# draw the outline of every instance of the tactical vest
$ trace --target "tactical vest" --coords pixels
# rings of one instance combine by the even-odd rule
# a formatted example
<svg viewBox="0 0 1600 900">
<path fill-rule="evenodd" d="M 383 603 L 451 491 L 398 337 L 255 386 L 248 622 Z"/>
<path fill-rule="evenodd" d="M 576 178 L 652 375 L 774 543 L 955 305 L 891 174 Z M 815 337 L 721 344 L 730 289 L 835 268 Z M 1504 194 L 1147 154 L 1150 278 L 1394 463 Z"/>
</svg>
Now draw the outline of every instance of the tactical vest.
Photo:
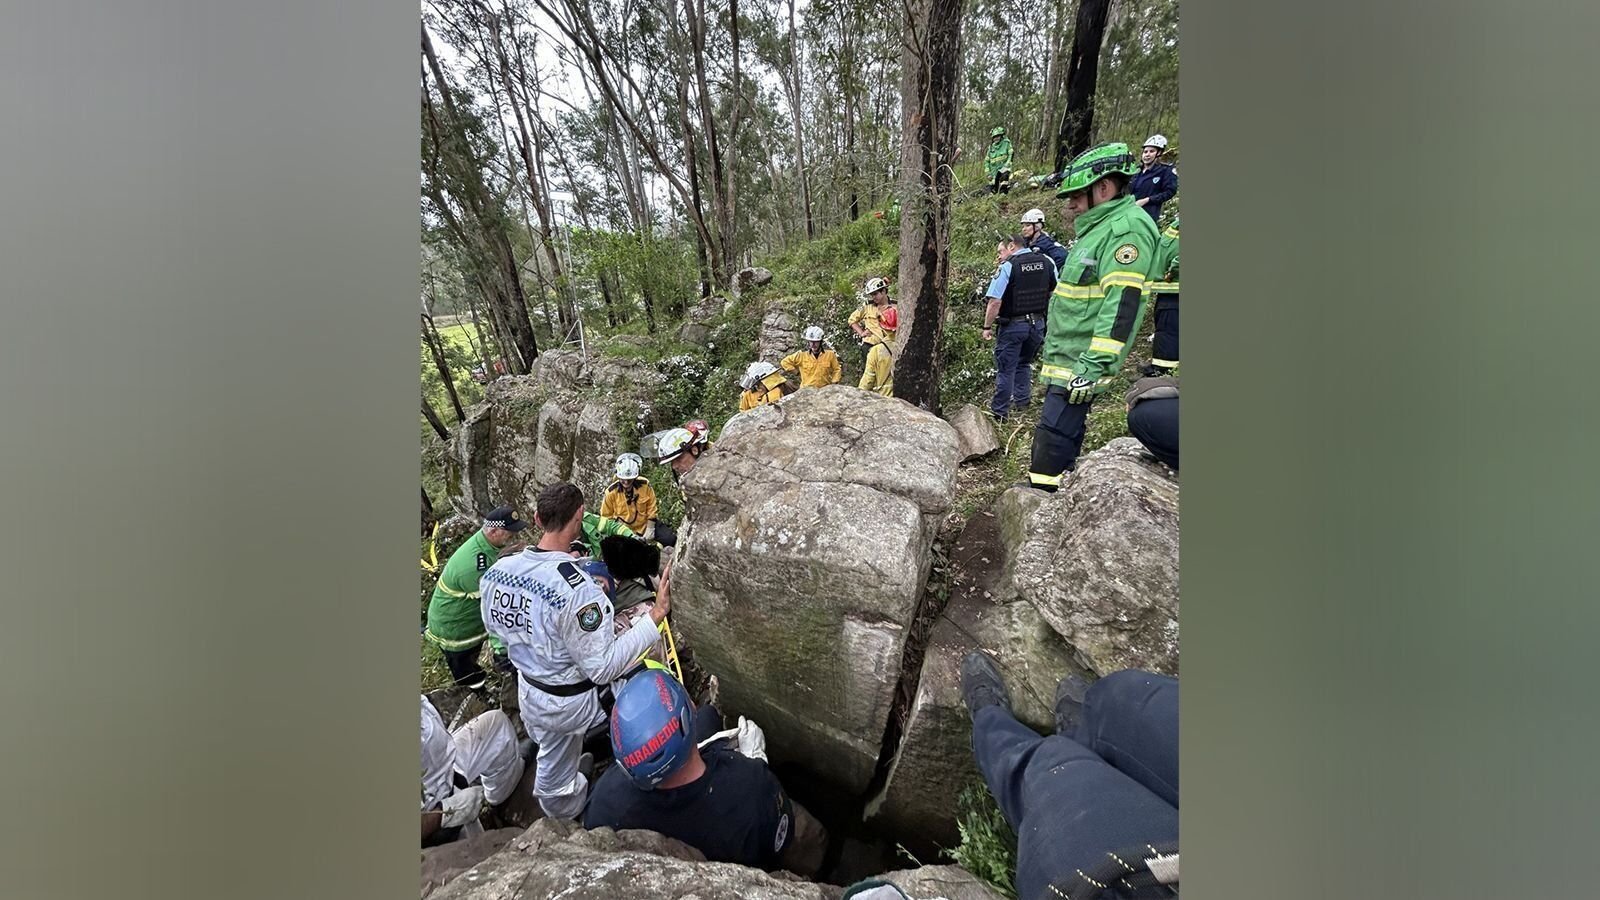
<svg viewBox="0 0 1600 900">
<path fill-rule="evenodd" d="M 1055 287 L 1051 260 L 1039 251 L 1018 251 L 1010 257 L 1011 274 L 1002 296 L 998 319 L 1009 319 L 1028 314 L 1041 314 L 1047 310 L 1050 295 Z"/>
</svg>

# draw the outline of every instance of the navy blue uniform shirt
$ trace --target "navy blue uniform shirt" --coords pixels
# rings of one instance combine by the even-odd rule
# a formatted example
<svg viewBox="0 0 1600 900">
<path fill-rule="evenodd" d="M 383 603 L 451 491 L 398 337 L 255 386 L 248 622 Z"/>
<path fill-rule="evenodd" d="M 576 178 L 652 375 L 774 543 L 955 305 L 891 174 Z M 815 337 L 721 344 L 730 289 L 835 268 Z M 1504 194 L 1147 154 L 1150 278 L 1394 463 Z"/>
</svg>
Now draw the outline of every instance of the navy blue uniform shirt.
<svg viewBox="0 0 1600 900">
<path fill-rule="evenodd" d="M 1135 174 L 1130 182 L 1130 190 L 1135 200 L 1150 198 L 1143 208 L 1153 219 L 1159 223 L 1162 204 L 1174 196 L 1178 188 L 1178 177 L 1173 167 L 1165 163 L 1157 162 L 1148 169 Z"/>
</svg>

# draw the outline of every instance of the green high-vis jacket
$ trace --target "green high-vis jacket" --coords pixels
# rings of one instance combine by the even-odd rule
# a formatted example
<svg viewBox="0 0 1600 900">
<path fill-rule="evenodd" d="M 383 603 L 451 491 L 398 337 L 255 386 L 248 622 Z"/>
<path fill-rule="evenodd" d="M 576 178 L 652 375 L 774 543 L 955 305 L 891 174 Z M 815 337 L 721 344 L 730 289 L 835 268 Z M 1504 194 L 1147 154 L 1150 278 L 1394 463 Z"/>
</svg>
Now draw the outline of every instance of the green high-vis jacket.
<svg viewBox="0 0 1600 900">
<path fill-rule="evenodd" d="M 498 551 L 488 540 L 484 532 L 480 529 L 462 543 L 451 556 L 440 573 L 427 610 L 427 637 L 444 650 L 459 651 L 468 649 L 482 642 L 487 634 L 480 612 L 479 578 L 498 558 Z"/>
<path fill-rule="evenodd" d="M 1103 392 L 1124 361 L 1144 315 L 1144 298 L 1156 262 L 1159 237 L 1153 220 L 1126 195 L 1096 206 L 1076 218 L 1077 237 L 1060 272 L 1058 283 L 1050 301 L 1040 376 L 1047 383 L 1065 386 L 1077 376 L 1097 381 L 1096 392 Z"/>
<path fill-rule="evenodd" d="M 1011 169 L 1013 151 L 1012 144 L 1008 137 L 1001 137 L 1000 140 L 991 144 L 984 162 L 985 173 L 988 179 L 992 180 L 1000 171 Z"/>
<path fill-rule="evenodd" d="M 1176 217 L 1171 225 L 1162 231 L 1157 251 L 1157 261 L 1152 270 L 1152 277 L 1157 279 L 1146 288 L 1149 294 L 1174 294 L 1179 292 L 1179 223 Z"/>
</svg>

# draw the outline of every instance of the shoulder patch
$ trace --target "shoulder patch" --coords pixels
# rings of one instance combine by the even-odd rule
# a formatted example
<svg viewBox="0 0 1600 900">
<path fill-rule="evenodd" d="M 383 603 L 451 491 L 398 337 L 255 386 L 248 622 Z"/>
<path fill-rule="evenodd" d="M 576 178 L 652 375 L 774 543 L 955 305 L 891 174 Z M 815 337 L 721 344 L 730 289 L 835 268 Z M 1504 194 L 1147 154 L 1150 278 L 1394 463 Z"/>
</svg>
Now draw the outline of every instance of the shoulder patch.
<svg viewBox="0 0 1600 900">
<path fill-rule="evenodd" d="M 562 562 L 557 565 L 558 572 L 567 583 L 575 590 L 589 582 L 588 578 L 575 564 L 568 562 Z"/>
<path fill-rule="evenodd" d="M 774 852 L 781 852 L 783 848 L 788 835 L 789 825 L 789 818 L 788 814 L 784 814 L 780 818 L 774 841 Z"/>
<path fill-rule="evenodd" d="M 1113 254 L 1114 258 L 1120 263 L 1126 265 L 1135 262 L 1139 257 L 1139 252 L 1137 247 L 1132 243 L 1125 243 L 1116 248 Z"/>
<path fill-rule="evenodd" d="M 581 608 L 577 613 L 578 620 L 580 629 L 586 632 L 593 632 L 597 630 L 603 621 L 603 613 L 598 603 L 590 603 Z"/>
<path fill-rule="evenodd" d="M 486 554 L 480 551 L 476 555 L 476 567 L 478 571 L 486 571 L 490 564 Z"/>
</svg>

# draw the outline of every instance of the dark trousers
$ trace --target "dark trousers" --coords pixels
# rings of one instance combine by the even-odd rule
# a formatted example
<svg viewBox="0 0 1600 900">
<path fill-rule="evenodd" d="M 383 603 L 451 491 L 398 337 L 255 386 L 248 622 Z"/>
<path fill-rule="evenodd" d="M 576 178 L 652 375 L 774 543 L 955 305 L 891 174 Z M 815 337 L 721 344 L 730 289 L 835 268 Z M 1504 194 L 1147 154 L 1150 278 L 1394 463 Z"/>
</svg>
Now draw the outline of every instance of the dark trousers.
<svg viewBox="0 0 1600 900">
<path fill-rule="evenodd" d="M 1147 844 L 1166 851 L 1176 848 L 1178 836 L 1178 680 L 1137 670 L 1125 670 L 1098 680 L 1086 694 L 1081 721 L 1073 735 L 1043 737 L 1020 723 L 1001 705 L 981 708 L 973 719 L 973 746 L 976 763 L 1004 816 L 1018 836 L 1017 890 L 1020 900 L 1052 896 L 1049 885 L 1069 886 L 1084 873 L 1105 872 L 1110 853 L 1148 858 Z M 1154 889 L 1148 896 L 1171 896 L 1167 889 Z M 1130 890 L 1125 896 L 1146 896 Z"/>
<path fill-rule="evenodd" d="M 1087 417 L 1093 402 L 1068 404 L 1066 388 L 1052 384 L 1046 392 L 1040 420 L 1034 434 L 1030 472 L 1030 481 L 1034 486 L 1053 491 L 1059 486 L 1062 474 L 1073 469 L 1085 435 Z"/>
<path fill-rule="evenodd" d="M 677 533 L 672 527 L 658 521 L 655 526 L 654 537 L 655 541 L 665 547 L 671 547 L 675 546 L 677 539 Z"/>
<path fill-rule="evenodd" d="M 1169 369 L 1177 367 L 1179 360 L 1179 294 L 1160 294 L 1155 297 L 1154 318 L 1154 330 L 1151 362 L 1154 367 Z"/>
<path fill-rule="evenodd" d="M 1174 469 L 1179 469 L 1179 397 L 1144 400 L 1136 403 L 1128 414 L 1127 423 L 1130 434 L 1139 440 L 1148 450 L 1165 464 Z"/>
<path fill-rule="evenodd" d="M 998 329 L 995 336 L 996 389 L 989 407 L 996 417 L 1004 418 L 1011 408 L 1024 408 L 1031 402 L 1032 364 L 1043 345 L 1045 329 L 1044 314 L 1038 314 L 1031 320 L 1020 318 L 1013 319 Z"/>
<path fill-rule="evenodd" d="M 989 187 L 990 193 L 1009 193 L 1009 184 L 1010 170 L 1000 170 L 995 175 Z"/>
<path fill-rule="evenodd" d="M 456 651 L 442 649 L 442 654 L 456 684 L 472 687 L 479 687 L 485 680 L 486 676 L 478 661 L 482 647 L 480 643 L 469 649 Z"/>
</svg>

